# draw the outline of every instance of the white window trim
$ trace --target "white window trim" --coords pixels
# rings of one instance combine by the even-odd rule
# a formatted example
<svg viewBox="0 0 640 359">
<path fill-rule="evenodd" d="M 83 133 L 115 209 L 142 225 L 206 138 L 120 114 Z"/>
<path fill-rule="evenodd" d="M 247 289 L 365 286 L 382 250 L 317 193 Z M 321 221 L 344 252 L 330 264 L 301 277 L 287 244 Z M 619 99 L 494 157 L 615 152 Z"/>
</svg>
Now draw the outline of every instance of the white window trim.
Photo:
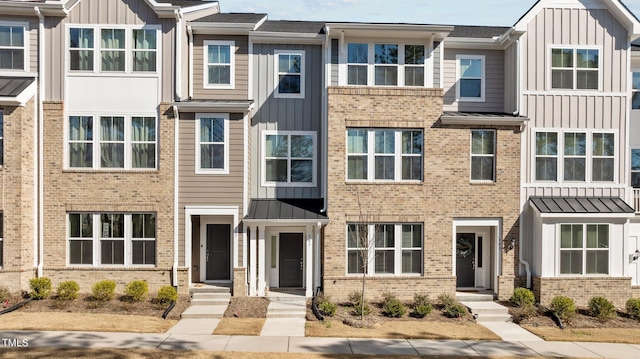
<svg viewBox="0 0 640 359">
<path fill-rule="evenodd" d="M 318 149 L 317 142 L 317 131 L 279 131 L 267 130 L 261 132 L 261 185 L 264 187 L 317 187 L 317 153 Z M 272 182 L 266 180 L 266 135 L 287 135 L 289 139 L 289 147 L 288 145 L 289 153 L 287 158 L 288 164 L 287 168 L 288 174 L 288 182 Z M 291 150 L 291 135 L 312 135 L 313 141 L 312 172 L 312 182 L 291 182 L 291 169 L 290 162 L 292 158 L 290 154 Z"/>
<path fill-rule="evenodd" d="M 560 45 L 550 44 L 547 49 L 547 66 L 545 66 L 547 73 L 546 72 L 547 83 L 546 90 L 560 93 L 563 92 L 569 93 L 573 95 L 577 95 L 583 92 L 592 96 L 593 92 L 602 91 L 602 79 L 603 75 L 602 66 L 602 57 L 603 51 L 602 46 L 586 46 L 564 45 Z M 576 50 L 598 50 L 598 89 L 577 89 L 576 83 L 577 79 L 576 73 L 577 69 L 576 65 L 577 57 L 575 54 Z M 569 49 L 573 50 L 574 54 L 573 58 L 574 62 L 572 69 L 573 71 L 573 89 L 554 89 L 552 86 L 552 49 Z"/>
<path fill-rule="evenodd" d="M 274 50 L 274 98 L 305 99 L 305 95 L 306 62 L 305 57 L 306 51 L 304 50 Z M 297 55 L 301 55 L 300 88 L 300 94 L 279 93 L 279 57 L 280 54 Z"/>
<path fill-rule="evenodd" d="M 610 277 L 612 269 L 612 250 L 611 246 L 612 234 L 612 223 L 586 223 L 558 223 L 556 226 L 556 253 L 557 255 L 556 260 L 555 273 L 557 277 Z M 582 253 L 583 260 L 582 265 L 582 274 L 561 274 L 561 251 L 563 250 L 561 247 L 561 229 L 562 225 L 583 225 L 583 235 L 582 248 L 579 249 Z M 607 225 L 609 232 L 609 248 L 603 249 L 594 248 L 589 250 L 587 247 L 587 225 Z M 588 250 L 599 251 L 606 251 L 609 253 L 607 274 L 586 274 L 586 253 Z M 568 248 L 564 251 L 573 250 L 569 248 Z M 578 250 L 576 247 L 574 250 Z"/>
<path fill-rule="evenodd" d="M 620 163 L 619 152 L 620 146 L 618 132 L 617 130 L 598 129 L 585 129 L 581 128 L 575 129 L 545 128 L 532 128 L 531 147 L 531 182 L 541 184 L 569 184 L 573 186 L 602 185 L 608 186 L 619 183 L 619 178 L 618 174 Z M 564 181 L 564 133 L 586 133 L 586 153 L 585 176 L 585 181 Z M 593 181 L 592 178 L 593 173 L 592 168 L 594 157 L 592 151 L 593 133 L 609 133 L 614 135 L 614 172 L 613 181 Z M 538 132 L 555 132 L 558 136 L 558 143 L 557 145 L 558 151 L 556 156 L 539 156 L 542 157 L 553 157 L 557 158 L 557 177 L 556 181 L 552 181 L 536 180 L 536 173 L 536 143 L 535 139 Z M 605 158 L 600 156 L 595 156 L 599 158 Z M 568 158 L 575 158 L 571 156 Z"/>
<path fill-rule="evenodd" d="M 633 74 L 637 72 L 640 76 L 640 68 L 636 67 L 632 68 L 631 67 L 630 87 L 630 92 L 631 96 L 629 99 L 631 111 L 639 111 L 640 109 L 640 108 L 636 109 L 633 108 L 633 95 L 637 93 L 640 97 L 640 88 L 636 89 L 633 88 Z"/>
<path fill-rule="evenodd" d="M 206 41 L 203 41 L 203 87 L 207 89 L 235 89 L 235 68 L 236 70 L 235 61 L 235 55 L 237 48 L 234 41 L 217 41 L 210 40 Z M 208 77 L 208 68 L 210 64 L 208 61 L 208 45 L 229 46 L 230 50 L 230 84 L 210 84 Z M 214 65 L 219 65 L 217 64 L 211 64 Z"/>
<path fill-rule="evenodd" d="M 424 266 L 425 244 L 424 238 L 425 234 L 425 227 L 423 223 L 393 223 L 381 222 L 379 223 L 365 223 L 368 227 L 368 242 L 371 243 L 368 254 L 367 273 L 367 277 L 386 277 L 390 276 L 397 277 L 419 277 L 423 275 L 424 271 Z M 402 248 L 402 225 L 417 225 L 421 226 L 423 240 L 421 250 L 422 254 L 421 273 L 402 273 L 402 253 L 403 249 L 410 250 L 414 250 L 414 248 Z M 375 254 L 376 250 L 375 243 L 375 225 L 394 225 L 394 237 L 395 241 L 393 250 L 394 252 L 394 273 L 375 273 Z M 345 274 L 349 277 L 362 277 L 362 273 L 348 273 L 348 254 L 350 250 L 361 250 L 359 249 L 350 249 L 348 246 L 349 225 L 356 224 L 364 224 L 356 222 L 348 222 L 345 227 Z"/>
<path fill-rule="evenodd" d="M 98 25 L 76 24 L 65 24 L 65 66 L 67 78 L 77 76 L 84 77 L 88 75 L 106 77 L 121 77 L 125 75 L 128 77 L 159 77 L 162 66 L 162 29 L 161 25 Z M 101 71 L 101 51 L 103 50 L 101 44 L 101 29 L 125 29 L 125 71 Z M 94 29 L 93 66 L 93 70 L 71 70 L 70 49 L 70 28 Z M 156 30 L 156 71 L 133 71 L 133 54 L 135 50 L 133 44 L 133 30 L 142 30 L 140 29 Z"/>
<path fill-rule="evenodd" d="M 475 55 L 458 54 L 456 57 L 456 101 L 461 102 L 485 102 L 486 88 L 486 57 L 483 55 Z M 461 97 L 460 92 L 460 81 L 461 77 L 460 68 L 460 60 L 467 60 L 465 59 L 474 60 L 481 60 L 481 68 L 482 74 L 480 79 L 481 81 L 481 97 Z"/>
<path fill-rule="evenodd" d="M 423 133 L 423 142 L 424 140 L 424 130 L 413 128 L 348 128 L 345 132 L 345 144 L 348 144 L 348 133 L 349 129 L 367 130 L 367 146 L 368 152 L 366 153 L 367 159 L 367 179 L 348 179 L 348 160 L 349 154 L 348 149 L 348 145 L 345 146 L 345 181 L 352 183 L 374 182 L 375 183 L 409 183 L 414 184 L 423 182 L 424 178 L 425 159 L 424 154 L 424 142 L 420 156 L 422 160 L 422 175 L 420 180 L 406 180 L 402 179 L 402 158 L 405 156 L 412 156 L 412 154 L 402 154 L 402 132 L 407 131 L 419 131 Z M 394 131 L 395 139 L 395 145 L 393 157 L 395 158 L 394 180 L 385 180 L 375 179 L 375 131 L 387 130 Z M 365 155 L 363 154 L 353 154 L 356 155 Z M 382 157 L 386 154 L 380 154 Z M 413 156 L 417 157 L 415 154 Z"/>
<path fill-rule="evenodd" d="M 66 226 L 65 239 L 66 267 L 89 268 L 127 268 L 131 267 L 138 268 L 156 268 L 158 265 L 158 256 L 159 250 L 157 234 L 158 222 L 157 213 L 151 212 L 90 212 L 86 212 L 72 211 L 65 214 Z M 134 240 L 133 236 L 132 217 L 133 214 L 156 214 L 156 237 L 152 240 L 156 242 L 155 264 L 133 264 L 133 248 L 132 241 Z M 101 264 L 101 240 L 111 240 L 111 238 L 102 238 L 101 217 L 104 214 L 120 214 L 124 215 L 124 229 L 125 233 L 124 242 L 124 264 Z M 69 219 L 69 214 L 90 214 L 92 217 L 92 231 L 93 236 L 82 240 L 92 240 L 92 264 L 70 264 L 70 240 L 81 240 L 70 238 Z M 113 240 L 119 240 L 119 238 L 113 238 Z M 150 241 L 152 239 L 144 239 Z"/>
<path fill-rule="evenodd" d="M 384 41 L 373 42 L 357 38 L 344 41 L 341 45 L 339 57 L 339 84 L 342 86 L 362 86 L 388 88 L 401 87 L 419 88 L 424 87 L 431 80 L 433 74 L 428 71 L 428 66 L 432 49 L 429 43 L 424 42 L 423 40 L 390 42 Z M 375 44 L 382 45 L 398 45 L 398 64 L 393 66 L 397 66 L 398 70 L 398 85 L 375 85 Z M 348 84 L 348 68 L 350 64 L 348 61 L 348 44 L 366 44 L 368 52 L 368 63 L 364 64 L 353 64 L 351 65 L 367 67 L 367 85 L 352 85 Z M 405 64 L 405 46 L 412 45 L 424 46 L 425 56 L 424 64 L 420 65 L 410 64 Z M 415 68 L 420 67 L 424 67 L 424 84 L 421 86 L 405 86 L 405 67 Z M 386 65 L 378 64 L 378 66 L 391 66 L 393 65 Z"/>
<path fill-rule="evenodd" d="M 195 173 L 200 174 L 229 175 L 229 145 L 230 141 L 229 136 L 230 116 L 229 113 L 197 113 L 195 119 L 196 119 L 195 124 Z M 222 169 L 213 169 L 201 168 L 201 151 L 200 147 L 201 145 L 200 141 L 201 129 L 200 120 L 203 118 L 220 118 L 224 119 L 224 164 Z"/>
<path fill-rule="evenodd" d="M 470 147 L 469 170 L 470 170 L 469 174 L 470 182 L 473 183 L 493 183 L 497 182 L 497 170 L 496 172 L 497 164 L 497 158 L 496 154 L 497 150 L 497 131 L 494 129 L 472 129 L 470 135 Z M 494 133 L 493 142 L 493 150 L 494 150 L 492 154 L 473 154 L 473 133 L 476 131 L 490 131 Z M 472 178 L 473 168 L 473 157 L 489 157 L 493 158 L 492 180 L 475 180 Z"/>
<path fill-rule="evenodd" d="M 30 40 L 29 42 L 30 33 L 29 22 L 0 21 L 0 26 L 23 27 L 23 49 L 24 53 L 23 64 L 23 69 L 0 69 L 0 75 L 6 72 L 10 75 L 14 75 L 18 72 L 28 72 L 30 67 Z M 13 47 L 6 47 L 9 48 L 15 48 Z"/>
<path fill-rule="evenodd" d="M 159 164 L 159 123 L 157 114 L 140 114 L 126 115 L 114 113 L 70 113 L 65 117 L 64 126 L 64 142 L 65 146 L 64 153 L 64 170 L 85 171 L 102 171 L 106 172 L 121 171 L 157 171 Z M 100 117 L 124 117 L 124 167 L 101 167 L 100 152 L 100 146 L 102 142 L 100 136 Z M 81 116 L 92 117 L 93 121 L 93 140 L 91 142 L 93 146 L 93 167 L 71 167 L 69 161 L 70 161 L 69 146 L 70 142 L 69 135 L 69 123 L 70 117 Z M 132 123 L 132 117 L 151 117 L 155 119 L 156 140 L 155 141 L 155 168 L 132 168 L 132 145 L 135 142 L 131 139 Z M 134 141 L 137 143 L 144 143 L 139 141 Z M 115 141 L 110 141 L 106 143 L 112 143 Z"/>
</svg>

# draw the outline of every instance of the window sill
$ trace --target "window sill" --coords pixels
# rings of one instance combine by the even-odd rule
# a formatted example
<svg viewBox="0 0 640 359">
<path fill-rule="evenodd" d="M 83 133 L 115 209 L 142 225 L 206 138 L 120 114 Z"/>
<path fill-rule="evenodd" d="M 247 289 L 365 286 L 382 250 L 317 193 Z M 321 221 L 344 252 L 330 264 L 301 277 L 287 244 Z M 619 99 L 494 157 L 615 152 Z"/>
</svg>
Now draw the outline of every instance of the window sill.
<svg viewBox="0 0 640 359">
<path fill-rule="evenodd" d="M 260 184 L 262 187 L 271 188 L 310 188 L 317 187 L 317 185 L 315 182 L 311 183 L 268 183 L 270 182 L 264 183 L 264 182 Z"/>
<path fill-rule="evenodd" d="M 347 185 L 402 185 L 400 186 L 409 185 L 422 185 L 425 183 L 421 181 L 364 181 L 348 180 L 344 182 Z"/>
<path fill-rule="evenodd" d="M 479 185 L 492 186 L 497 184 L 496 181 L 476 181 L 472 180 L 468 183 L 471 185 Z"/>
<path fill-rule="evenodd" d="M 223 84 L 217 85 L 209 84 L 203 86 L 203 89 L 208 90 L 235 90 L 235 88 L 234 84 Z"/>
<path fill-rule="evenodd" d="M 122 78 L 155 78 L 160 77 L 160 73 L 156 72 L 136 72 L 114 71 L 110 72 L 98 71 L 87 71 L 67 70 L 67 77 L 89 77 Z"/>
<path fill-rule="evenodd" d="M 161 172 L 157 169 L 98 169 L 83 169 L 77 168 L 79 169 L 63 169 L 62 172 L 65 173 L 94 173 L 99 174 L 97 173 L 104 174 L 116 173 L 139 174 L 144 174 L 157 173 Z"/>
<path fill-rule="evenodd" d="M 388 279 L 386 278 L 397 279 L 399 278 L 404 279 L 411 279 L 422 278 L 424 274 L 371 274 L 367 275 L 368 280 L 369 279 Z M 362 273 L 348 273 L 345 277 L 352 278 L 360 278 L 362 277 Z"/>
</svg>

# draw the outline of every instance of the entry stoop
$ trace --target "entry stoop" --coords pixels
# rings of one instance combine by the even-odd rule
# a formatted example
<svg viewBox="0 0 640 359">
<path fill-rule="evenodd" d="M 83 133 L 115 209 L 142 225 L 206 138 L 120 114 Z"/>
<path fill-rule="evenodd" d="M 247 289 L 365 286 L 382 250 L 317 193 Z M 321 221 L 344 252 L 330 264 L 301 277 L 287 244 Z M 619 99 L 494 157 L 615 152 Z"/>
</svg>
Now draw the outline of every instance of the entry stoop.
<svg viewBox="0 0 640 359">
<path fill-rule="evenodd" d="M 492 301 L 473 301 L 475 302 L 462 301 L 461 304 L 469 308 L 476 318 L 476 322 L 480 323 L 487 322 L 511 322 L 511 316 L 508 312 L 507 308 Z"/>
<path fill-rule="evenodd" d="M 181 318 L 190 319 L 217 319 L 222 318 L 224 313 L 229 305 L 231 294 L 230 288 L 225 286 L 209 285 L 201 285 L 203 286 L 191 287 L 189 290 L 191 297 L 191 306 L 182 313 Z"/>
</svg>

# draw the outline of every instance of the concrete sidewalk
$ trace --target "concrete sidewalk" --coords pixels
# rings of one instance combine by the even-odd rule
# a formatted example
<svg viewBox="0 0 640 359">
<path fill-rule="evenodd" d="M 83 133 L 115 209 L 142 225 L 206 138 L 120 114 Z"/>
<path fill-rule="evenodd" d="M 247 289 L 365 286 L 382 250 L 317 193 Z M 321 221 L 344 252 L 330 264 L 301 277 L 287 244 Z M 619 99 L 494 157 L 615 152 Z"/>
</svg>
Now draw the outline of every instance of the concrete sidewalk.
<svg viewBox="0 0 640 359">
<path fill-rule="evenodd" d="M 23 347 L 129 348 L 242 352 L 280 352 L 303 353 L 346 354 L 456 356 L 470 357 L 479 356 L 521 356 L 540 357 L 621 358 L 635 359 L 640 358 L 640 345 L 595 343 L 559 342 L 548 342 L 528 341 L 524 342 L 445 340 L 364 339 L 291 337 L 229 336 L 182 334 L 150 334 L 128 333 L 27 331 L 0 331 L 0 347 L 10 347 L 12 343 L 21 343 Z"/>
</svg>

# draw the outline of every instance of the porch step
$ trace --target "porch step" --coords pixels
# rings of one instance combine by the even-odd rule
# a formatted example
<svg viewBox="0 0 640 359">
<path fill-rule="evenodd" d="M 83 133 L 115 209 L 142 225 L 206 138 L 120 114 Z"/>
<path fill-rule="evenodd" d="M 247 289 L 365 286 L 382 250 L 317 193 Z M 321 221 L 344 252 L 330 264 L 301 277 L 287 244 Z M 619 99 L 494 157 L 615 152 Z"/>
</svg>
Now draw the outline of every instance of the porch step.
<svg viewBox="0 0 640 359">
<path fill-rule="evenodd" d="M 456 300 L 460 302 L 493 302 L 495 298 L 493 293 L 480 293 L 460 292 L 456 292 Z"/>
<path fill-rule="evenodd" d="M 196 293 L 226 293 L 230 294 L 232 289 L 228 286 L 220 285 L 209 285 L 203 284 L 205 285 L 193 286 L 189 288 L 189 293 L 192 295 Z"/>
<path fill-rule="evenodd" d="M 190 319 L 218 319 L 223 317 L 223 315 L 227 308 L 227 305 L 193 305 L 188 308 L 182 313 L 181 318 Z"/>
<path fill-rule="evenodd" d="M 267 311 L 267 318 L 306 318 L 307 302 L 306 297 L 299 297 L 295 298 L 289 297 L 269 297 L 270 302 Z"/>
<path fill-rule="evenodd" d="M 189 289 L 191 296 L 191 306 L 182 313 L 181 318 L 190 319 L 217 319 L 222 318 L 230 302 L 230 288 L 225 286 L 215 285 L 208 285 L 204 285 L 194 286 Z"/>
<path fill-rule="evenodd" d="M 476 315 L 476 322 L 480 323 L 485 322 L 510 322 L 511 318 L 506 307 L 500 305 L 494 302 L 482 301 L 462 301 L 461 304 L 467 307 L 471 310 L 472 314 Z"/>
</svg>

